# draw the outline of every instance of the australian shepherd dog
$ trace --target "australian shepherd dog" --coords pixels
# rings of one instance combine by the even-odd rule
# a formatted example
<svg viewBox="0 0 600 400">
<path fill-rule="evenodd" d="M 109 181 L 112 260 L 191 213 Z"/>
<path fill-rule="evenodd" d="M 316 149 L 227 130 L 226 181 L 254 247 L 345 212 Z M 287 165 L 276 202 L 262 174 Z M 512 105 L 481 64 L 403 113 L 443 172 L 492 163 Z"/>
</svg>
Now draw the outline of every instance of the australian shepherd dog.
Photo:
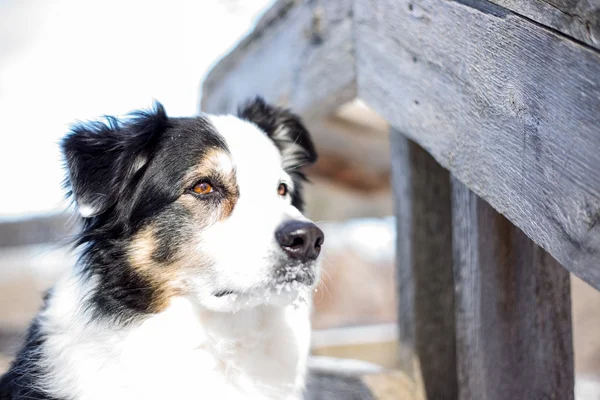
<svg viewBox="0 0 600 400">
<path fill-rule="evenodd" d="M 310 335 L 311 296 L 319 277 L 319 255 L 324 239 L 323 231 L 303 216 L 302 169 L 317 158 L 310 136 L 298 117 L 287 110 L 269 105 L 259 98 L 240 108 L 237 115 L 203 115 L 191 118 L 171 118 L 158 102 L 151 111 L 139 111 L 124 119 L 107 117 L 101 121 L 77 124 L 61 143 L 67 171 L 66 186 L 83 223 L 74 244 L 80 255 L 77 265 L 48 292 L 42 308 L 30 328 L 24 345 L 0 383 L 0 399 L 90 400 L 175 399 L 302 399 Z"/>
</svg>

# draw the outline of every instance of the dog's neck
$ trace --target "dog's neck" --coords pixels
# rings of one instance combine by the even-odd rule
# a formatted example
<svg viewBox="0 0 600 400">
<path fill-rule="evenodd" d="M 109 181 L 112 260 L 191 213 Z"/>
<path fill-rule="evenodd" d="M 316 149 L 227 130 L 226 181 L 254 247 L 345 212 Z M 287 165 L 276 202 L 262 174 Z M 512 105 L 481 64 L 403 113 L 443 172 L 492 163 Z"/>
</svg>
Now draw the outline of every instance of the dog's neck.
<svg viewBox="0 0 600 400">
<path fill-rule="evenodd" d="M 302 301 L 286 307 L 263 305 L 235 313 L 219 313 L 200 308 L 191 300 L 184 297 L 173 298 L 169 307 L 162 312 L 125 325 L 120 325 L 92 318 L 85 308 L 84 294 L 90 290 L 73 276 L 58 283 L 39 318 L 40 330 L 45 340 L 42 346 L 41 363 L 47 374 L 43 386 L 58 398 L 81 399 L 162 399 L 167 398 L 294 399 L 299 397 L 304 381 L 304 372 L 308 350 L 310 330 L 309 321 L 310 304 Z"/>
</svg>

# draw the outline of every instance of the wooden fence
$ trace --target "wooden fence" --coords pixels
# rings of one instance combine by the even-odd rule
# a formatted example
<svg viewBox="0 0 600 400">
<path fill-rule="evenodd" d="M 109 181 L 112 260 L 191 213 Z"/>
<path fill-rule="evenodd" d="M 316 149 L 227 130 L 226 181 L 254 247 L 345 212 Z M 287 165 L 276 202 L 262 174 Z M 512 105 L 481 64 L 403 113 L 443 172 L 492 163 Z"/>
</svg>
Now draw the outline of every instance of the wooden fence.
<svg viewBox="0 0 600 400">
<path fill-rule="evenodd" d="M 398 281 L 400 346 L 403 382 L 387 392 L 370 393 L 378 398 L 481 399 L 572 399 L 574 383 L 569 278 L 569 270 L 600 290 L 600 0 L 279 0 L 261 19 L 254 30 L 210 71 L 203 86 L 202 111 L 214 113 L 234 112 L 239 103 L 259 93 L 269 101 L 289 106 L 302 115 L 310 126 L 324 120 L 345 104 L 359 97 L 391 125 L 393 184 L 398 222 Z M 363 377 L 362 382 L 372 382 L 373 377 Z M 332 398 L 316 393 L 312 398 Z"/>
</svg>

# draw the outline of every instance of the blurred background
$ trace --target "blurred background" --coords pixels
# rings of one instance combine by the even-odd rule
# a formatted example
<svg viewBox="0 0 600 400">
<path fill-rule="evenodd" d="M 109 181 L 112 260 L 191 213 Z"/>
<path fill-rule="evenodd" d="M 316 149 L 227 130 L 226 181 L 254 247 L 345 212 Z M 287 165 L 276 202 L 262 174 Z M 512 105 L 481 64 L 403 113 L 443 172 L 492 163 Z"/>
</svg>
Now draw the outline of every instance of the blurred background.
<svg viewBox="0 0 600 400">
<path fill-rule="evenodd" d="M 149 106 L 154 99 L 161 101 L 171 117 L 198 114 L 202 78 L 211 66 L 243 37 L 272 0 L 172 0 L 168 2 L 105 0 L 101 2 L 84 2 L 73 0 L 0 0 L 0 116 L 2 141 L 0 147 L 0 177 L 2 184 L 0 200 L 0 374 L 7 366 L 29 322 L 41 303 L 42 293 L 75 261 L 65 244 L 74 227 L 71 209 L 63 199 L 63 172 L 57 144 L 72 122 L 107 115 L 123 115 L 132 110 Z M 394 269 L 395 228 L 390 183 L 388 132 L 386 123 L 358 101 L 343 108 L 326 122 L 329 134 L 317 144 L 321 151 L 335 146 L 343 156 L 323 157 L 309 173 L 313 183 L 307 190 L 308 215 L 325 230 L 324 278 L 315 295 L 313 354 L 363 359 L 392 369 L 397 366 L 397 339 Z M 576 365 L 580 398 L 595 399 L 583 393 L 600 378 L 600 294 L 572 276 L 573 309 Z"/>
</svg>

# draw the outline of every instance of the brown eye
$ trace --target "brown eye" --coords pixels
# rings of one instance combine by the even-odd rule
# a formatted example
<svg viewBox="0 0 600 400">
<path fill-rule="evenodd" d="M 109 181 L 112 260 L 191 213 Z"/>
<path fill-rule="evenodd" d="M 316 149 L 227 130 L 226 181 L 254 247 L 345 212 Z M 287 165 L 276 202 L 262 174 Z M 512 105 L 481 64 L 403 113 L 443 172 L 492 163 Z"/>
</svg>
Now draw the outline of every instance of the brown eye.
<svg viewBox="0 0 600 400">
<path fill-rule="evenodd" d="M 203 181 L 196 184 L 192 189 L 193 192 L 197 194 L 203 195 L 208 194 L 213 192 L 213 188 L 211 184 L 207 182 Z"/>
<path fill-rule="evenodd" d="M 281 196 L 286 196 L 288 193 L 288 188 L 286 184 L 284 183 L 280 183 L 278 189 L 278 194 Z"/>
</svg>

